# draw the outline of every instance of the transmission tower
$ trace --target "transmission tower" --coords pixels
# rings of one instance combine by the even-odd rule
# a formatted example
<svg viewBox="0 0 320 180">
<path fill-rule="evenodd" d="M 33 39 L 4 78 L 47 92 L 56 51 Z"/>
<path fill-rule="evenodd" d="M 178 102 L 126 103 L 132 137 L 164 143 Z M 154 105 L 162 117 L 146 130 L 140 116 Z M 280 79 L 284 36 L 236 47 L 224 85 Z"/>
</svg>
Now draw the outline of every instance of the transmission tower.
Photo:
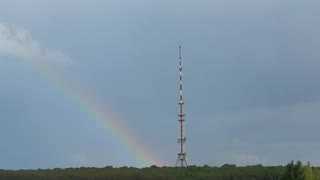
<svg viewBox="0 0 320 180">
<path fill-rule="evenodd" d="M 180 126 L 180 137 L 178 138 L 178 142 L 180 145 L 180 151 L 178 154 L 177 164 L 175 165 L 179 166 L 180 165 L 181 167 L 188 166 L 187 160 L 186 157 L 186 153 L 184 150 L 184 143 L 186 142 L 186 138 L 184 135 L 184 124 L 185 118 L 184 107 L 184 103 L 182 93 L 182 65 L 181 50 L 181 46 L 179 46 L 179 63 L 180 81 L 180 91 L 179 110 L 179 116 L 178 114 L 179 119 L 178 119 Z"/>
</svg>

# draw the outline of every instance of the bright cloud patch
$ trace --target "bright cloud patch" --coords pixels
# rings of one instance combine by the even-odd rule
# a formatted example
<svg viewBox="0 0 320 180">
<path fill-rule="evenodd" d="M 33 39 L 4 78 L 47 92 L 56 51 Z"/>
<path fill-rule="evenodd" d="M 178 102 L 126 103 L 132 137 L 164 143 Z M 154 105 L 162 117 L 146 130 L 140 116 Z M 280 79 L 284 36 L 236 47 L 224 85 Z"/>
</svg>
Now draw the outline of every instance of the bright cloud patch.
<svg viewBox="0 0 320 180">
<path fill-rule="evenodd" d="M 57 63 L 68 64 L 72 62 L 70 58 L 61 52 L 57 50 L 48 49 L 44 47 L 36 40 L 35 40 L 27 30 L 23 28 L 15 28 L 7 26 L 6 24 L 0 23 L 0 55 L 6 55 L 13 56 L 35 63 Z"/>
</svg>

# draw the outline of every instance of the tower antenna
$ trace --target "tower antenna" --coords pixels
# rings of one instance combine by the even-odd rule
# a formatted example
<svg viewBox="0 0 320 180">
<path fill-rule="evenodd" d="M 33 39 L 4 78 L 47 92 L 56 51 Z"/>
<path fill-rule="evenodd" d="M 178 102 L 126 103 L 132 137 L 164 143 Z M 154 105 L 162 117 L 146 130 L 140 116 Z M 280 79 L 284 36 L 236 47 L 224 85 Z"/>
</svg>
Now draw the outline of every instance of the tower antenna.
<svg viewBox="0 0 320 180">
<path fill-rule="evenodd" d="M 188 166 L 187 160 L 186 157 L 186 153 L 184 150 L 184 145 L 186 141 L 186 137 L 184 135 L 184 125 L 185 117 L 184 108 L 184 104 L 182 92 L 182 63 L 181 50 L 181 46 L 179 46 L 179 64 L 180 82 L 179 80 L 180 86 L 180 90 L 179 109 L 179 113 L 178 115 L 179 119 L 178 119 L 180 126 L 180 137 L 178 138 L 178 142 L 180 145 L 180 150 L 178 153 L 177 166 L 179 166 L 180 164 L 181 167 Z"/>
</svg>

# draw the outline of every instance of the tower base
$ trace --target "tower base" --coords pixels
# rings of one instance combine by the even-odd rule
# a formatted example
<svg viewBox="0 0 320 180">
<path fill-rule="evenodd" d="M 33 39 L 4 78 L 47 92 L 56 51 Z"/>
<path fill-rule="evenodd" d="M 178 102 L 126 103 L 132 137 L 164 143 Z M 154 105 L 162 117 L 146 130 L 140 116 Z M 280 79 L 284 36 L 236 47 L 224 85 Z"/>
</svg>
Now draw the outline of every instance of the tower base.
<svg viewBox="0 0 320 180">
<path fill-rule="evenodd" d="M 180 166 L 179 165 L 182 167 L 187 167 L 188 165 L 187 158 L 186 157 L 186 153 L 178 153 L 178 158 L 177 159 L 176 166 Z"/>
</svg>

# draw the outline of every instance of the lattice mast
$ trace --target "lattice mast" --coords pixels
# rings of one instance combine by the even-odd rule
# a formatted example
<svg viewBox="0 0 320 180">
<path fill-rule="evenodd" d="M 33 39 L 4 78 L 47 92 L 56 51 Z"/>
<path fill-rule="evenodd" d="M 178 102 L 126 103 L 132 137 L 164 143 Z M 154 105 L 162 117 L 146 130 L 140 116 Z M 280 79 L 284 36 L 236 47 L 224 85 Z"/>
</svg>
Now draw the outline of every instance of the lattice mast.
<svg viewBox="0 0 320 180">
<path fill-rule="evenodd" d="M 180 152 L 178 153 L 177 166 L 180 165 L 181 167 L 188 166 L 187 160 L 186 157 L 186 153 L 184 149 L 184 145 L 186 141 L 186 137 L 184 135 L 184 125 L 185 117 L 184 108 L 184 104 L 182 92 L 182 63 L 181 50 L 181 46 L 179 46 L 179 64 L 180 82 L 179 80 L 180 86 L 180 90 L 179 109 L 179 116 L 178 114 L 179 119 L 178 119 L 180 127 L 180 137 L 178 138 L 178 142 L 180 145 Z"/>
</svg>

